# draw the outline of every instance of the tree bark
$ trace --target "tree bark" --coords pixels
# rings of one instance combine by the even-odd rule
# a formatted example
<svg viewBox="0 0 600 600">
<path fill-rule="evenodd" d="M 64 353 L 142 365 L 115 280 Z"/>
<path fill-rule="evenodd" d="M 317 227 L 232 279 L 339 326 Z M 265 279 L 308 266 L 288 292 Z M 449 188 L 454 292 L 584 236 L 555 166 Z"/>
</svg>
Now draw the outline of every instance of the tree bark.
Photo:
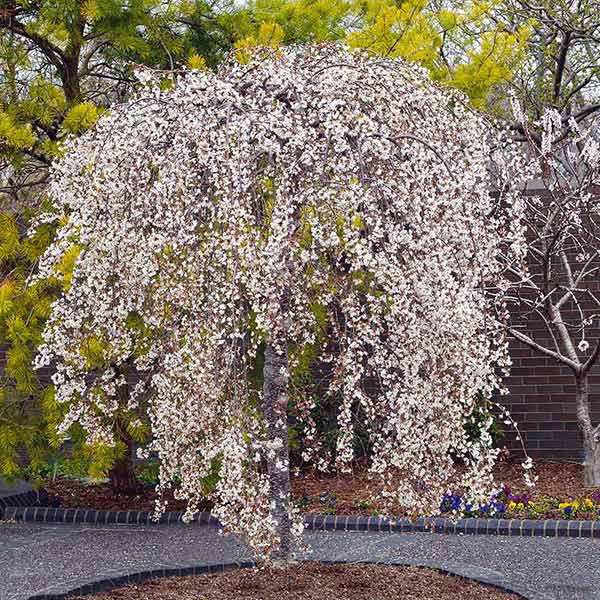
<svg viewBox="0 0 600 600">
<path fill-rule="evenodd" d="M 270 339 L 266 345 L 265 353 L 263 393 L 264 411 L 267 427 L 267 437 L 269 444 L 273 449 L 267 460 L 270 488 L 269 498 L 271 515 L 276 524 L 276 531 L 279 542 L 279 546 L 272 555 L 272 559 L 275 564 L 287 563 L 291 557 L 292 544 L 291 525 L 291 492 L 289 464 L 289 449 L 287 415 L 288 393 L 288 354 L 287 343 L 274 344 Z"/>
<path fill-rule="evenodd" d="M 116 459 L 108 474 L 112 490 L 115 494 L 126 495 L 135 495 L 139 490 L 139 485 L 136 478 L 133 466 L 134 448 L 134 442 L 127 432 L 122 422 L 117 419 L 116 426 L 116 435 L 119 442 L 125 446 L 124 454 Z"/>
<path fill-rule="evenodd" d="M 67 60 L 64 61 L 61 73 L 62 86 L 68 106 L 73 106 L 82 100 L 78 70 L 79 57 L 78 52 L 74 56 L 70 56 Z"/>
<path fill-rule="evenodd" d="M 593 427 L 590 416 L 589 407 L 589 375 L 585 373 L 578 376 L 576 380 L 576 398 L 578 423 L 582 433 L 584 450 L 584 486 L 595 487 L 600 486 L 600 443 L 598 431 Z"/>
<path fill-rule="evenodd" d="M 585 461 L 584 466 L 584 483 L 586 487 L 600 487 L 600 444 L 593 439 L 589 440 L 584 440 Z"/>
</svg>

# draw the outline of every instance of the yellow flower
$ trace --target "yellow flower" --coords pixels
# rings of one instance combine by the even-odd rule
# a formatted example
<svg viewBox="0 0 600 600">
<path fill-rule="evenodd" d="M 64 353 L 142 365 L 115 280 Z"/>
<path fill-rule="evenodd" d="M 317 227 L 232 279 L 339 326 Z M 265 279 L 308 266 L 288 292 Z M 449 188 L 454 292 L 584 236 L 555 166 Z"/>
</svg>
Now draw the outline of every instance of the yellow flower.
<svg viewBox="0 0 600 600">
<path fill-rule="evenodd" d="M 524 504 L 521 502 L 520 501 L 517 505 L 517 509 L 519 510 L 523 510 L 524 508 Z"/>
<path fill-rule="evenodd" d="M 584 502 L 584 504 L 585 508 L 590 509 L 591 509 L 594 507 L 594 503 L 593 502 L 590 498 L 586 498 Z"/>
<path fill-rule="evenodd" d="M 559 509 L 563 510 L 564 509 L 572 506 L 570 502 L 563 502 L 559 504 Z"/>
<path fill-rule="evenodd" d="M 510 501 L 508 504 L 508 509 L 512 511 L 515 507 L 516 505 L 514 501 Z"/>
<path fill-rule="evenodd" d="M 534 502 L 530 500 L 528 503 L 528 506 L 533 508 L 535 505 L 535 503 Z"/>
<path fill-rule="evenodd" d="M 207 70 L 207 65 L 204 57 L 200 56 L 196 52 L 192 52 L 188 58 L 187 65 L 190 69 L 195 70 Z"/>
</svg>

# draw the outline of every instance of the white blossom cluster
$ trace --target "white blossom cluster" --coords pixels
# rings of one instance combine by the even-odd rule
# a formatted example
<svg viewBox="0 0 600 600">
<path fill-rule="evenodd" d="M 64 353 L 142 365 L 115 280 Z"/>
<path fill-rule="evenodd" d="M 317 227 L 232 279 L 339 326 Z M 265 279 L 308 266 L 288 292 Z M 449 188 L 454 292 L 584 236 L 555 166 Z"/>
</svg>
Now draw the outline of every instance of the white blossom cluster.
<svg viewBox="0 0 600 600">
<path fill-rule="evenodd" d="M 464 430 L 479 392 L 488 397 L 500 387 L 499 372 L 509 364 L 506 342 L 492 291 L 503 287 L 499 249 L 505 248 L 515 201 L 510 191 L 490 196 L 489 156 L 493 135 L 488 121 L 467 107 L 462 98 L 431 83 L 422 70 L 397 60 L 381 59 L 329 45 L 257 51 L 247 65 L 229 61 L 217 74 L 195 71 L 169 75 L 141 70 L 142 88 L 136 97 L 101 119 L 94 129 L 75 141 L 53 170 L 50 193 L 56 212 L 45 217 L 65 222 L 43 261 L 40 276 L 51 275 L 67 251 L 80 247 L 69 290 L 54 304 L 37 364 L 57 363 L 57 398 L 70 406 L 63 428 L 76 421 L 96 436 L 107 437 L 98 415 L 115 411 L 115 370 L 90 371 L 81 349 L 91 336 L 101 340 L 108 365 L 133 361 L 137 370 L 147 375 L 130 400 L 133 407 L 139 394 L 146 394 L 152 430 L 151 448 L 160 454 L 160 490 L 177 476 L 191 515 L 203 493 L 202 480 L 216 460 L 221 478 L 212 498 L 225 529 L 245 533 L 253 547 L 267 554 L 276 542 L 267 499 L 269 482 L 263 464 L 270 459 L 260 412 L 261 393 L 248 376 L 266 336 L 289 354 L 291 371 L 301 348 L 323 339 L 315 308 L 326 315 L 328 336 L 335 336 L 336 353 L 321 358 L 331 361 L 334 375 L 328 393 L 339 396 L 337 468 L 349 467 L 356 414 L 364 415 L 373 446 L 371 470 L 386 482 L 389 499 L 414 511 L 436 513 L 441 497 L 457 474 L 456 459 L 463 459 L 467 467 L 460 477 L 472 504 L 488 501 L 495 457 L 486 421 L 479 441 L 471 441 Z M 306 398 L 301 412 L 310 420 L 312 399 Z M 380 382 L 375 390 L 364 387 L 367 378 Z M 131 327 L 132 314 L 142 320 L 144 327 Z"/>
</svg>

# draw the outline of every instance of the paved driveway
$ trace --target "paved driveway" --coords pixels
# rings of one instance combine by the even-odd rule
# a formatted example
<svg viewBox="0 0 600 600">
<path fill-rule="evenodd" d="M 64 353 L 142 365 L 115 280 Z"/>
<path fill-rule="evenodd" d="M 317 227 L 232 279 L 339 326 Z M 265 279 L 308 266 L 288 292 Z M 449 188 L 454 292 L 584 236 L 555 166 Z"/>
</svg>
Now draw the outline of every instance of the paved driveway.
<svg viewBox="0 0 600 600">
<path fill-rule="evenodd" d="M 34 594 L 66 592 L 86 583 L 159 568 L 169 568 L 247 560 L 252 557 L 244 545 L 234 538 L 220 536 L 215 529 L 199 525 L 143 526 L 107 526 L 0 523 L 0 600 L 24 600 Z M 306 538 L 313 550 L 306 558 L 348 561 L 374 561 L 435 566 L 445 570 L 509 588 L 532 600 L 600 600 L 600 540 L 557 538 L 538 538 L 444 535 L 424 533 L 402 534 L 351 532 L 306 533 Z"/>
</svg>

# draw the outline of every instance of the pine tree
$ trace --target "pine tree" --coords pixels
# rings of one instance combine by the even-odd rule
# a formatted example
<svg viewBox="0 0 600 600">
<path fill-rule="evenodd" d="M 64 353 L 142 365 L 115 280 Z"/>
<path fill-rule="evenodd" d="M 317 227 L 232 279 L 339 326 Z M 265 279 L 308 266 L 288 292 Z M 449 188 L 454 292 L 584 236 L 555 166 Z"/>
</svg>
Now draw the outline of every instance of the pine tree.
<svg viewBox="0 0 600 600">
<path fill-rule="evenodd" d="M 53 239 L 54 227 L 46 224 L 37 227 L 33 236 L 27 236 L 28 225 L 27 218 L 5 212 L 0 215 L 0 346 L 4 351 L 4 363 L 0 378 L 0 473 L 9 479 L 20 477 L 36 478 L 36 474 L 52 454 L 60 448 L 66 438 L 57 431 L 67 408 L 56 400 L 49 372 L 36 373 L 33 367 L 33 357 L 42 339 L 41 334 L 54 301 L 70 286 L 73 268 L 78 252 L 77 248 L 63 257 L 59 271 L 60 277 L 55 276 L 33 283 L 28 280 L 37 267 L 38 260 Z M 147 430 L 143 421 L 143 410 L 136 412 L 124 408 L 129 394 L 129 386 L 125 385 L 121 391 L 123 409 L 112 415 L 108 426 L 113 428 L 116 443 L 111 446 L 100 444 L 90 444 L 82 429 L 76 425 L 67 432 L 73 446 L 74 456 L 84 461 L 92 478 L 108 476 L 116 493 L 131 493 L 138 488 L 132 466 L 134 444 L 145 439 Z M 81 347 L 81 353 L 90 369 L 105 369 L 110 367 L 105 360 L 102 344 L 98 338 L 91 336 Z M 132 319 L 131 327 L 141 329 L 137 323 Z M 128 375 L 126 368 L 121 367 L 123 374 Z"/>
<path fill-rule="evenodd" d="M 64 266 L 64 280 L 26 285 L 28 277 L 37 270 L 37 260 L 52 239 L 52 230 L 44 225 L 30 238 L 26 232 L 31 217 L 39 207 L 51 162 L 63 153 L 65 141 L 86 131 L 113 102 L 125 97 L 130 85 L 132 63 L 143 63 L 163 68 L 185 60 L 193 47 L 188 38 L 180 36 L 178 29 L 186 15 L 199 15 L 200 5 L 182 3 L 166 6 L 158 0 L 133 0 L 125 4 L 111 0 L 69 0 L 36 2 L 0 0 L 0 205 L 4 211 L 0 215 L 0 344 L 4 351 L 4 360 L 0 360 L 0 473 L 10 478 L 34 473 L 63 439 L 55 430 L 65 408 L 56 402 L 48 376 L 39 380 L 31 364 L 50 305 L 68 284 L 76 255 L 69 256 Z M 93 476 L 109 475 L 116 491 L 132 491 L 136 485 L 131 462 L 134 441 L 143 439 L 144 430 L 134 415 L 122 413 L 113 421 L 117 442 L 116 446 L 89 445 L 82 431 L 75 427 L 68 432 L 77 455 L 86 458 Z M 93 339 L 82 353 L 90 352 L 89 361 L 99 361 Z"/>
<path fill-rule="evenodd" d="M 5 212 L 0 217 L 0 345 L 4 351 L 5 364 L 0 380 L 0 473 L 9 478 L 22 476 L 27 463 L 33 472 L 42 465 L 51 447 L 59 443 L 52 425 L 62 417 L 61 412 L 53 402 L 52 393 L 40 384 L 32 365 L 33 356 L 41 338 L 41 333 L 52 304 L 60 288 L 60 282 L 55 279 L 26 286 L 27 279 L 39 256 L 44 252 L 52 237 L 52 228 L 47 225 L 40 227 L 31 239 L 24 236 L 26 224 L 22 219 Z"/>
<path fill-rule="evenodd" d="M 78 134 L 91 126 L 105 109 L 116 101 L 124 99 L 132 83 L 131 70 L 135 62 L 162 68 L 170 68 L 185 61 L 194 48 L 193 39 L 186 33 L 192 24 L 196 41 L 202 29 L 215 30 L 208 5 L 191 2 L 164 3 L 159 0 L 134 0 L 124 3 L 113 0 L 45 0 L 33 3 L 22 0 L 0 0 L 0 196 L 13 207 L 34 202 L 46 181 L 47 167 L 61 152 L 62 143 L 69 135 Z M 211 41 L 210 31 L 201 50 L 206 54 L 218 53 L 218 48 L 227 42 Z"/>
</svg>

